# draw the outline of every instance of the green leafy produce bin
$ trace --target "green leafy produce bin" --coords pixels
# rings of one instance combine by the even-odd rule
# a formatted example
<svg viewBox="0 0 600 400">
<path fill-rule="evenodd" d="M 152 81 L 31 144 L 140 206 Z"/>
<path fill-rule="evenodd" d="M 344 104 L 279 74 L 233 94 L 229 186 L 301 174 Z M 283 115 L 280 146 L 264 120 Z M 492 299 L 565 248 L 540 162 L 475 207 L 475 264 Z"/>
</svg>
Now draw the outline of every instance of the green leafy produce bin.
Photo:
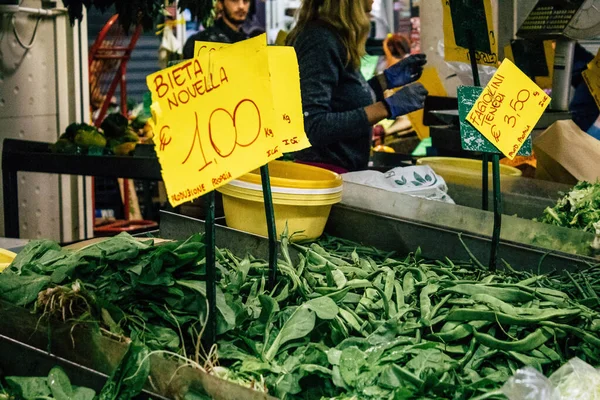
<svg viewBox="0 0 600 400">
<path fill-rule="evenodd" d="M 532 365 L 548 374 L 574 355 L 596 366 L 600 359 L 600 341 L 597 337 L 599 304 L 596 296 L 598 265 L 578 273 L 551 273 L 544 275 L 515 271 L 509 265 L 494 276 L 472 256 L 461 260 L 428 260 L 417 251 L 401 257 L 330 236 L 306 245 L 294 245 L 298 260 L 293 262 L 285 238 L 279 263 L 279 282 L 272 292 L 266 291 L 267 262 L 249 255 L 240 258 L 224 248 L 216 252 L 220 279 L 217 305 L 219 330 L 218 352 L 197 346 L 206 310 L 203 282 L 196 279 L 204 267 L 204 249 L 201 235 L 158 246 L 123 235 L 75 251 L 66 251 L 47 241 L 30 244 L 0 278 L 1 297 L 31 309 L 37 302 L 38 314 L 30 316 L 32 332 L 42 312 L 105 332 L 83 340 L 71 338 L 69 324 L 58 324 L 63 334 L 52 333 L 51 346 L 65 346 L 68 356 L 109 364 L 111 353 L 119 349 L 107 335 L 116 338 L 130 337 L 145 342 L 153 352 L 151 381 L 162 395 L 196 385 L 215 398 L 267 398 L 262 389 L 281 398 L 353 398 L 472 397 L 503 398 L 497 389 L 522 365 Z M 181 380 L 171 379 L 181 358 L 187 356 L 206 370 L 183 368 Z M 73 343 L 92 347 L 90 351 L 72 353 Z M 39 297 L 40 292 L 57 296 L 54 302 Z M 230 397 L 233 389 L 246 391 L 244 396 Z M 69 314 L 84 305 L 84 314 Z M 81 296 L 91 306 L 75 302 Z M 60 295 L 69 307 L 60 307 Z M 47 339 L 47 333 L 38 329 L 39 335 Z M 3 324 L 8 320 L 2 310 Z"/>
</svg>

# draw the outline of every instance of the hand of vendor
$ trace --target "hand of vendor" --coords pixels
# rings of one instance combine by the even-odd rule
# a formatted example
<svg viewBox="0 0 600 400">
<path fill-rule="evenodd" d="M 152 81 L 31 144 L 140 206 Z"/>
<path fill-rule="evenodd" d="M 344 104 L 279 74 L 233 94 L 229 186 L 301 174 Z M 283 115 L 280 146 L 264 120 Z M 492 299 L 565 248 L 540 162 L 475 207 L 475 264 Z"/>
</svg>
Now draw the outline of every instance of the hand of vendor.
<svg viewBox="0 0 600 400">
<path fill-rule="evenodd" d="M 371 78 L 368 82 L 376 96 L 377 101 L 382 101 L 386 90 L 395 88 L 409 84 L 415 81 L 421 77 L 423 71 L 423 67 L 426 63 L 426 54 L 416 54 L 406 58 L 386 69 L 383 73 Z"/>
<path fill-rule="evenodd" d="M 415 54 L 403 59 L 399 62 L 384 70 L 383 74 L 385 77 L 386 85 L 383 90 L 395 88 L 409 84 L 417 80 L 421 77 L 423 71 L 423 67 L 427 62 L 425 54 Z"/>
<path fill-rule="evenodd" d="M 417 110 L 422 109 L 428 92 L 421 83 L 415 83 L 404 87 L 388 98 L 384 99 L 384 103 L 388 110 L 390 118 L 396 118 L 402 115 L 405 115 Z"/>
</svg>

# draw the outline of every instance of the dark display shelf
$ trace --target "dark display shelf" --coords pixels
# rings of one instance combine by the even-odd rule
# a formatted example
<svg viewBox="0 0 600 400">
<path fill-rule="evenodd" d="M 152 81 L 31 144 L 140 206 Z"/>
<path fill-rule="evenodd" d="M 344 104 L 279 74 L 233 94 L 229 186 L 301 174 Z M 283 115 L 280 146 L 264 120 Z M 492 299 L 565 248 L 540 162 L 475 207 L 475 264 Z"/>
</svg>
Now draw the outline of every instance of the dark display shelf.
<svg viewBox="0 0 600 400">
<path fill-rule="evenodd" d="M 18 189 L 17 172 L 33 172 L 72 175 L 137 179 L 162 181 L 160 164 L 154 154 L 126 156 L 61 154 L 50 152 L 50 143 L 19 140 L 6 138 L 3 142 L 2 159 L 2 168 L 4 207 L 5 237 L 19 238 Z M 143 149 L 147 146 L 137 146 Z"/>
</svg>

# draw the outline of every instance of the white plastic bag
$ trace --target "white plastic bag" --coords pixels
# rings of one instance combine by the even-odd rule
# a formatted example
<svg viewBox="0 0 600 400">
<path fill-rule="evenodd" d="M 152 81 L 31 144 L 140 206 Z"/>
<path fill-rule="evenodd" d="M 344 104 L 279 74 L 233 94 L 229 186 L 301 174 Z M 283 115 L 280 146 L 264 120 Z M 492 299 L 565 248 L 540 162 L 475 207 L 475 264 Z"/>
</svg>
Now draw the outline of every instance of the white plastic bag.
<svg viewBox="0 0 600 400">
<path fill-rule="evenodd" d="M 503 394 L 507 396 L 509 400 L 600 400 L 600 372 L 578 358 L 573 358 L 547 378 L 535 369 L 528 367 L 518 370 L 515 375 L 508 380 L 502 388 Z"/>
<path fill-rule="evenodd" d="M 463 85 L 473 86 L 474 85 L 472 69 L 470 64 L 462 62 L 452 61 L 446 61 L 446 65 L 457 75 Z M 485 87 L 489 82 L 497 71 L 496 67 L 478 64 L 477 67 L 481 86 Z M 437 52 L 443 59 L 445 52 L 443 40 L 439 40 L 438 44 Z"/>
<path fill-rule="evenodd" d="M 560 398 L 550 382 L 542 373 L 531 367 L 526 367 L 516 371 L 515 375 L 510 378 L 502 388 L 502 392 L 507 396 L 509 400 L 560 400 Z"/>
<path fill-rule="evenodd" d="M 394 168 L 384 173 L 376 171 L 361 171 L 342 174 L 342 177 L 345 182 L 360 184 L 393 192 L 401 193 L 423 198 L 454 204 L 454 202 L 447 193 L 448 188 L 443 178 L 435 173 L 429 166 L 413 166 L 409 167 L 400 167 Z"/>
</svg>

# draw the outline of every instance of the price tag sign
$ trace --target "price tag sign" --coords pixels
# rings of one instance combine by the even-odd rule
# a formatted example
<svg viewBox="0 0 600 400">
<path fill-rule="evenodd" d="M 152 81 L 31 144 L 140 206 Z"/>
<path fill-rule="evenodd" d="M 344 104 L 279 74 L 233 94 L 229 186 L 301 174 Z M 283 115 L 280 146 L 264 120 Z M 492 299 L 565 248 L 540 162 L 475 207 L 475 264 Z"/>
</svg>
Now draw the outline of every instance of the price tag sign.
<svg viewBox="0 0 600 400">
<path fill-rule="evenodd" d="M 467 121 L 472 125 L 501 152 L 511 160 L 516 156 L 519 150 L 523 145 L 550 102 L 550 97 L 544 92 L 509 60 L 505 59 L 488 84 L 484 89 L 467 116 Z"/>
<path fill-rule="evenodd" d="M 170 204 L 175 206 L 198 197 L 228 182 L 281 156 L 282 152 L 276 133 L 278 125 L 273 102 L 266 37 L 262 35 L 217 51 L 209 52 L 148 76 L 147 83 L 152 95 L 152 121 L 155 134 L 155 145 Z"/>
<path fill-rule="evenodd" d="M 494 32 L 491 0 L 441 0 L 443 9 L 444 51 L 445 61 L 454 61 L 470 63 L 469 47 L 471 40 L 475 48 L 476 63 L 483 65 L 496 66 L 498 62 L 498 46 Z"/>
<path fill-rule="evenodd" d="M 311 146 L 304 130 L 304 118 L 302 113 L 300 79 L 297 57 L 293 47 L 273 46 L 268 46 L 267 50 L 271 83 L 271 90 L 276 118 L 276 136 L 280 144 L 280 150 L 285 153 L 298 151 Z M 198 56 L 232 46 L 232 44 L 195 41 L 194 52 Z"/>
<path fill-rule="evenodd" d="M 588 70 L 583 71 L 582 75 L 589 89 L 591 94 L 600 110 L 600 49 L 596 56 L 588 65 Z"/>
<path fill-rule="evenodd" d="M 588 64 L 588 70 L 590 70 L 600 73 L 600 48 L 595 58 L 589 63 Z"/>
<path fill-rule="evenodd" d="M 464 150 L 470 151 L 492 153 L 499 153 L 498 149 L 467 121 L 467 116 L 484 90 L 482 87 L 468 86 L 461 86 L 457 87 L 459 117 L 460 125 L 461 145 Z M 516 155 L 523 156 L 529 156 L 532 152 L 532 142 L 530 137 L 528 137 Z"/>
</svg>

